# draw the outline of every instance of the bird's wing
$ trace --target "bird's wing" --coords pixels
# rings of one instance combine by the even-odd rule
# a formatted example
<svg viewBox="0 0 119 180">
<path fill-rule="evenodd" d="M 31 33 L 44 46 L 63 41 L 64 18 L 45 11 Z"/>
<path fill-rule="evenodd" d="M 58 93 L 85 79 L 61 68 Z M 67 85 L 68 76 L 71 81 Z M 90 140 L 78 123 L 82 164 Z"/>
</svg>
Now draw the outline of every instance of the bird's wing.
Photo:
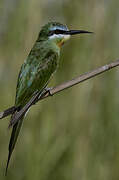
<svg viewBox="0 0 119 180">
<path fill-rule="evenodd" d="M 58 58 L 58 54 L 56 53 L 52 53 L 52 51 L 50 51 L 50 52 L 46 54 L 44 61 L 39 61 L 41 62 L 34 64 L 36 63 L 27 63 L 27 60 L 22 66 L 19 75 L 17 84 L 16 93 L 16 99 L 15 106 L 21 106 L 23 107 L 31 98 L 33 94 L 37 90 L 41 91 L 48 81 L 53 72 L 55 71 L 57 66 L 57 62 L 56 59 Z"/>
<path fill-rule="evenodd" d="M 15 106 L 17 106 L 15 107 L 19 106 L 23 107 L 24 105 L 29 99 L 33 93 L 34 92 L 34 88 L 33 90 L 31 86 L 32 85 L 34 80 L 35 80 L 37 73 L 37 68 L 39 67 L 32 65 L 34 64 L 30 64 L 25 61 L 21 68 L 18 78 L 16 92 Z"/>
</svg>

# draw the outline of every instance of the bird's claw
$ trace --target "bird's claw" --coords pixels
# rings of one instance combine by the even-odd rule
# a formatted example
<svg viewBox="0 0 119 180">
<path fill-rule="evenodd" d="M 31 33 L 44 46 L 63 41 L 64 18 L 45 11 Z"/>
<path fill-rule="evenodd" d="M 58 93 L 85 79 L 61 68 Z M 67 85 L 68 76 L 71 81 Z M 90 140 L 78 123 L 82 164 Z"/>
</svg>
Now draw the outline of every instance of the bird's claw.
<svg viewBox="0 0 119 180">
<path fill-rule="evenodd" d="M 48 93 L 49 93 L 50 96 L 53 96 L 51 92 L 51 89 L 53 88 L 45 88 L 43 92 L 43 94 Z"/>
</svg>

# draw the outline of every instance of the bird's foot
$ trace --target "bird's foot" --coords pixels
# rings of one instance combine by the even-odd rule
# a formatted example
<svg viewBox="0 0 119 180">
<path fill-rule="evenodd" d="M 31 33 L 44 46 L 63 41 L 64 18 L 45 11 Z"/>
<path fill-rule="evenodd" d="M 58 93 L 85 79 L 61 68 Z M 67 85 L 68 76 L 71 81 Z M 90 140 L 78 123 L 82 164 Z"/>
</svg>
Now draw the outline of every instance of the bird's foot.
<svg viewBox="0 0 119 180">
<path fill-rule="evenodd" d="M 43 94 L 49 93 L 50 96 L 53 96 L 51 92 L 52 87 L 50 88 L 45 88 L 43 92 Z"/>
<path fill-rule="evenodd" d="M 41 98 L 42 100 L 42 96 L 45 96 L 48 92 L 49 96 L 53 96 L 51 92 L 51 89 L 53 88 L 44 88 L 44 89 L 40 94 L 37 100 L 34 104 L 36 104 Z"/>
</svg>

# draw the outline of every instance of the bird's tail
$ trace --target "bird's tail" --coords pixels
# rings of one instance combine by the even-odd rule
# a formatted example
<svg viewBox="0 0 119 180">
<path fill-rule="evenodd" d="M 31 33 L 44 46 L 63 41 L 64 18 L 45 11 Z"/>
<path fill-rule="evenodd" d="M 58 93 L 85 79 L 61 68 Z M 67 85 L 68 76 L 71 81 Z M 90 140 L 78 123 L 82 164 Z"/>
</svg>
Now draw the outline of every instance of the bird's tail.
<svg viewBox="0 0 119 180">
<path fill-rule="evenodd" d="M 23 115 L 22 118 L 13 126 L 11 135 L 10 140 L 9 147 L 9 151 L 7 163 L 6 168 L 5 175 L 7 175 L 7 172 L 10 160 L 12 153 L 14 148 L 19 134 L 21 127 L 24 117 Z M 14 113 L 11 118 L 12 120 L 14 117 L 15 113 Z"/>
</svg>

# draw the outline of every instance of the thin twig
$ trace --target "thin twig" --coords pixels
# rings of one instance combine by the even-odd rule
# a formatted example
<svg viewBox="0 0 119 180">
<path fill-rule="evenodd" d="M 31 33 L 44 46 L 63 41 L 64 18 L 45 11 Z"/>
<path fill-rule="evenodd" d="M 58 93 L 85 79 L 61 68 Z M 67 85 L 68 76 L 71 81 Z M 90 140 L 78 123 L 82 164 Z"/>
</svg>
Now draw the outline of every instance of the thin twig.
<svg viewBox="0 0 119 180">
<path fill-rule="evenodd" d="M 111 69 L 117 66 L 119 66 L 119 60 L 117 60 L 109 64 L 107 64 L 96 69 L 92 71 L 86 73 L 71 80 L 61 84 L 57 86 L 52 88 L 41 95 L 40 97 L 36 94 L 32 97 L 30 101 L 26 104 L 22 110 L 21 110 L 22 112 L 19 111 L 17 114 L 17 116 L 16 120 L 18 120 L 21 116 L 22 115 L 27 111 L 30 106 L 36 103 L 41 100 L 50 96 L 52 96 L 57 93 L 59 93 L 59 92 L 71 87 L 82 82 L 92 78 Z M 16 109 L 14 106 L 0 113 L 0 119 L 1 119 L 9 115 L 14 113 L 16 110 Z"/>
<path fill-rule="evenodd" d="M 9 115 L 14 113 L 15 112 L 17 108 L 14 107 L 16 106 L 14 106 L 10 107 L 11 108 L 4 110 L 6 111 L 0 112 L 0 119 L 1 119 Z"/>
<path fill-rule="evenodd" d="M 109 64 L 107 64 L 96 69 L 91 71 L 79 76 L 78 77 L 66 82 L 59 85 L 55 87 L 54 87 L 48 92 L 42 95 L 39 100 L 43 99 L 49 96 L 53 96 L 54 94 L 59 93 L 59 92 L 69 88 L 75 85 L 87 80 L 96 76 L 109 70 L 115 67 L 119 66 L 119 60 L 117 60 Z"/>
</svg>

